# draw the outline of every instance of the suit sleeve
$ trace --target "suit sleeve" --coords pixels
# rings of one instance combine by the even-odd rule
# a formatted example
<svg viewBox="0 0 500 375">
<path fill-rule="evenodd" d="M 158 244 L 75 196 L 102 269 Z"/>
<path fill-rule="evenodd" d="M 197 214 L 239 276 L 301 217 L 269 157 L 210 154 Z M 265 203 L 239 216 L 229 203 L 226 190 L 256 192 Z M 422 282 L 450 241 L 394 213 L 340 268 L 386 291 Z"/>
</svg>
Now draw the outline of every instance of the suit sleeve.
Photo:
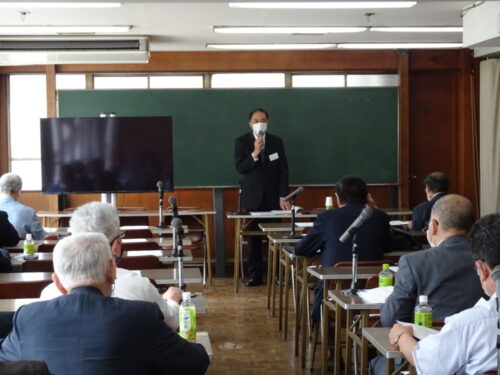
<svg viewBox="0 0 500 375">
<path fill-rule="evenodd" d="M 256 165 L 256 161 L 255 161 L 250 153 L 247 154 L 244 149 L 241 138 L 236 139 L 234 149 L 234 154 L 236 170 L 241 174 L 245 174 L 250 170 Z"/>
<path fill-rule="evenodd" d="M 27 231 L 27 233 L 32 233 L 34 241 L 35 240 L 41 240 L 45 238 L 47 234 L 47 232 L 43 229 L 37 216 L 35 211 L 33 210 L 31 217 L 31 222 Z"/>
<path fill-rule="evenodd" d="M 19 237 L 17 232 L 15 228 L 11 224 L 8 220 L 8 216 L 6 212 L 0 210 L 0 247 L 5 246 L 16 246 L 19 241 Z"/>
<path fill-rule="evenodd" d="M 288 195 L 289 182 L 288 177 L 288 164 L 285 151 L 284 145 L 282 141 L 280 139 L 280 149 L 279 153 L 280 157 L 279 160 L 280 160 L 279 183 L 279 195 L 280 197 L 284 197 Z"/>
<path fill-rule="evenodd" d="M 209 366 L 209 357 L 202 345 L 186 341 L 173 331 L 163 322 L 163 318 L 159 309 L 157 309 L 158 316 L 152 323 L 152 328 L 151 337 L 153 337 L 152 348 L 152 374 L 162 375 L 166 374 L 179 375 L 189 374 L 190 375 L 203 375 Z"/>
<path fill-rule="evenodd" d="M 422 209 L 420 205 L 418 205 L 413 209 L 412 216 L 412 231 L 421 231 L 425 228 L 427 224 L 425 221 L 425 217 L 424 211 L 426 211 Z"/>
<path fill-rule="evenodd" d="M 407 322 L 411 322 L 415 305 L 417 298 L 417 288 L 414 276 L 411 268 L 405 256 L 400 258 L 398 266 L 398 271 L 395 278 L 396 280 L 393 293 L 389 297 L 381 309 L 381 315 L 380 319 L 383 326 L 388 327 L 392 327 L 396 322 L 396 320 Z"/>
<path fill-rule="evenodd" d="M 392 233 L 390 224 L 390 220 L 389 216 L 385 213 L 384 214 L 384 224 L 383 222 L 385 235 L 383 242 L 384 244 L 384 252 L 389 252 L 393 250 L 394 250 L 392 238 Z"/>
<path fill-rule="evenodd" d="M 0 341 L 0 361 L 16 361 L 21 360 L 21 344 L 19 334 L 19 328 L 17 323 L 19 314 L 22 310 L 22 306 L 14 315 L 13 322 L 13 329 L 6 338 L 2 341 Z"/>
<path fill-rule="evenodd" d="M 315 221 L 313 226 L 307 235 L 299 242 L 294 247 L 296 255 L 309 257 L 313 257 L 319 254 L 318 250 L 322 251 L 324 246 L 324 238 L 323 233 L 324 227 L 320 216 L 319 215 Z"/>
</svg>

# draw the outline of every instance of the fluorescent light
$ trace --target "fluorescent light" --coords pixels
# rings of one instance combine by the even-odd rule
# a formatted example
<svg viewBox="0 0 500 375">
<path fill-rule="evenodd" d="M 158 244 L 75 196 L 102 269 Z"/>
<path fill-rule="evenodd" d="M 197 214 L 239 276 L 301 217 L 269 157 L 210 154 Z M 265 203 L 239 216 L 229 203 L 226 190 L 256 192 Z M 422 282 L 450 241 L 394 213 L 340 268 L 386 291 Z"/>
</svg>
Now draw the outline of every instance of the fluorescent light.
<svg viewBox="0 0 500 375">
<path fill-rule="evenodd" d="M 370 31 L 387 32 L 446 32 L 463 32 L 463 27 L 457 26 L 417 26 L 413 27 L 370 27 Z"/>
<path fill-rule="evenodd" d="M 321 49 L 325 49 L 334 48 L 337 44 L 329 43 L 292 43 L 290 44 L 206 44 L 207 48 L 219 49 L 228 50 L 298 50 Z"/>
<path fill-rule="evenodd" d="M 234 8 L 247 8 L 270 9 L 364 9 L 387 8 L 408 8 L 415 5 L 417 1 L 380 1 L 368 2 L 348 1 L 338 2 L 334 1 L 328 2 L 316 2 L 311 2 L 232 2 L 228 3 L 229 7 Z"/>
<path fill-rule="evenodd" d="M 116 2 L 0 2 L 0 8 L 14 8 L 18 9 L 39 8 L 112 8 L 121 7 L 122 3 Z"/>
<path fill-rule="evenodd" d="M 281 27 L 271 26 L 267 27 L 251 26 L 240 26 L 236 27 L 226 26 L 214 26 L 212 30 L 216 33 L 241 34 L 319 34 L 342 33 L 349 33 L 362 32 L 367 30 L 367 27 L 329 27 L 325 26 L 313 27 L 300 27 L 296 26 L 290 27 Z"/>
<path fill-rule="evenodd" d="M 423 49 L 458 48 L 462 48 L 462 43 L 341 43 L 337 45 L 337 48 L 344 49 Z"/>
<path fill-rule="evenodd" d="M 0 35 L 46 35 L 69 34 L 84 34 L 107 33 L 124 33 L 130 31 L 131 27 L 130 25 L 113 26 L 63 26 L 43 25 L 41 26 L 0 26 Z"/>
</svg>

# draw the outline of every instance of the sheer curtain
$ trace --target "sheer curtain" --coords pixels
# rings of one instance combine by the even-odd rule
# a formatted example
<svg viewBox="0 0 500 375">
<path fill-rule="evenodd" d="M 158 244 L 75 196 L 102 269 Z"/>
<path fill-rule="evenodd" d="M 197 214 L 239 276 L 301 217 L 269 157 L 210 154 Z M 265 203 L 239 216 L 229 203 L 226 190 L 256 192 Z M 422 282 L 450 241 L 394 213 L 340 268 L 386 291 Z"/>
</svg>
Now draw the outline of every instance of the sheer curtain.
<svg viewBox="0 0 500 375">
<path fill-rule="evenodd" d="M 480 207 L 481 215 L 500 212 L 500 59 L 491 59 L 480 62 L 480 148 Z"/>
</svg>

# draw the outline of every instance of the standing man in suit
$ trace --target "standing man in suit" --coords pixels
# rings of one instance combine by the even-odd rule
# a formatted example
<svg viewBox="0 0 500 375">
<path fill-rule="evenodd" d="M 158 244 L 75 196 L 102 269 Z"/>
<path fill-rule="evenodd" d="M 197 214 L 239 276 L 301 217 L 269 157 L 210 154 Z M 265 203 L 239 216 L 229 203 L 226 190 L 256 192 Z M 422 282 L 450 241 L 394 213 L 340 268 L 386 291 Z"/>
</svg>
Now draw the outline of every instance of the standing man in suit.
<svg viewBox="0 0 500 375">
<path fill-rule="evenodd" d="M 281 199 L 288 194 L 288 165 L 282 139 L 267 132 L 269 117 L 267 112 L 260 107 L 250 112 L 249 121 L 250 132 L 236 139 L 234 147 L 234 154 L 236 169 L 243 177 L 241 184 L 241 207 L 247 211 L 266 211 L 280 209 L 291 209 L 291 204 Z M 262 284 L 263 266 L 260 236 L 248 236 L 248 248 L 247 267 L 249 276 L 246 286 L 256 286 Z M 258 221 L 254 219 L 247 229 L 258 232 Z"/>
<path fill-rule="evenodd" d="M 335 194 L 339 208 L 328 210 L 318 215 L 313 226 L 305 238 L 295 245 L 295 251 L 296 255 L 312 257 L 321 253 L 321 266 L 332 266 L 339 262 L 352 260 L 352 240 L 342 244 L 339 239 L 360 214 L 370 199 L 370 205 L 376 206 L 369 195 L 365 181 L 358 176 L 343 176 L 335 187 Z M 389 217 L 386 213 L 375 208 L 372 216 L 366 220 L 357 233 L 358 257 L 359 261 L 371 261 L 382 260 L 384 252 L 390 250 L 391 244 Z M 319 321 L 320 309 L 323 296 L 323 283 L 319 281 L 316 291 L 312 314 L 313 321 Z"/>
<path fill-rule="evenodd" d="M 110 297 L 117 271 L 108 240 L 102 233 L 77 233 L 63 239 L 56 245 L 53 255 L 54 271 L 53 278 L 57 287 L 63 295 L 52 300 L 33 303 L 19 308 L 14 317 L 14 329 L 0 345 L 0 361 L 36 360 L 46 362 L 51 372 L 60 375 L 106 375 L 114 373 L 121 374 L 205 374 L 210 359 L 203 347 L 183 339 L 165 324 L 162 313 L 156 304 L 142 301 L 131 301 Z"/>
<path fill-rule="evenodd" d="M 445 174 L 441 172 L 433 172 L 426 177 L 424 181 L 427 201 L 421 203 L 412 210 L 411 230 L 416 231 L 424 231 L 428 226 L 431 214 L 431 211 L 435 203 L 448 192 L 449 182 Z"/>
<path fill-rule="evenodd" d="M 474 267 L 470 242 L 466 238 L 467 234 L 473 223 L 472 204 L 468 199 L 460 195 L 450 194 L 439 200 L 433 207 L 427 234 L 431 249 L 418 251 L 402 256 L 399 261 L 394 290 L 381 309 L 381 324 L 391 328 L 397 321 L 413 322 L 413 312 L 418 300 L 419 295 L 427 295 L 433 311 L 433 319 L 442 320 L 451 315 L 471 307 L 484 295 L 479 278 Z"/>
</svg>

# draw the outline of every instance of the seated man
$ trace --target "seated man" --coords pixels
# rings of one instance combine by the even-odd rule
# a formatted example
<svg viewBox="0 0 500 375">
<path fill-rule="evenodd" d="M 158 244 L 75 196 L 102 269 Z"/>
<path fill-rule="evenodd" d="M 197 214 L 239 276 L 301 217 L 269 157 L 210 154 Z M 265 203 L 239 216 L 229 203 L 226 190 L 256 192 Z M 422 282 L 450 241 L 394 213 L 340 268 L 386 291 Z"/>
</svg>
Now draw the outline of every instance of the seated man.
<svg viewBox="0 0 500 375">
<path fill-rule="evenodd" d="M 472 203 L 466 198 L 458 195 L 448 195 L 437 201 L 433 208 L 427 234 L 428 240 L 433 248 L 414 252 L 401 257 L 398 263 L 398 271 L 396 275 L 394 290 L 381 309 L 381 321 L 382 325 L 391 327 L 397 321 L 413 322 L 413 312 L 418 300 L 419 295 L 427 295 L 432 308 L 434 320 L 442 320 L 451 315 L 471 307 L 484 295 L 472 260 L 470 243 L 466 238 L 468 232 L 473 223 Z"/>
<path fill-rule="evenodd" d="M 24 239 L 27 233 L 31 233 L 34 240 L 42 240 L 47 234 L 41 226 L 37 216 L 35 210 L 18 202 L 18 201 L 22 187 L 22 180 L 18 175 L 11 173 L 6 173 L 0 177 L 0 210 L 7 212 L 9 221 L 15 228 L 19 236 Z"/>
<path fill-rule="evenodd" d="M 157 303 L 164 316 L 165 321 L 172 329 L 177 330 L 179 323 L 178 313 L 179 309 L 179 303 L 182 297 L 182 293 L 180 289 L 171 287 L 161 296 L 153 284 L 146 278 L 142 277 L 135 272 L 117 267 L 117 277 L 115 284 L 113 296 L 131 300 L 142 300 Z M 70 220 L 70 233 L 74 233 L 96 232 L 104 234 L 108 239 L 111 246 L 111 251 L 118 265 L 122 255 L 121 242 L 121 234 L 118 215 L 115 207 L 109 204 L 95 202 L 91 202 L 81 206 L 74 211 Z M 42 291 L 41 298 L 46 299 L 53 298 L 61 294 L 60 293 L 53 282 Z"/>
<path fill-rule="evenodd" d="M 0 345 L 0 361 L 36 360 L 46 362 L 51 372 L 58 375 L 90 374 L 94 375 L 123 374 L 204 374 L 208 366 L 209 358 L 204 348 L 200 345 L 188 342 L 171 330 L 165 323 L 161 312 L 156 304 L 142 301 L 131 301 L 110 297 L 116 275 L 116 268 L 107 238 L 101 233 L 78 233 L 61 240 L 56 246 L 53 254 L 54 272 L 53 277 L 56 287 L 64 295 L 52 300 L 33 303 L 20 307 L 14 318 L 14 329 Z"/>
<path fill-rule="evenodd" d="M 410 226 L 412 231 L 422 231 L 426 229 L 428 225 L 433 205 L 447 193 L 449 185 L 448 179 L 444 173 L 440 172 L 433 172 L 424 179 L 426 198 L 427 196 L 427 201 L 421 203 L 412 209 L 412 220 Z"/>
<path fill-rule="evenodd" d="M 7 213 L 3 211 L 0 211 L 0 272 L 11 272 L 12 269 L 9 252 L 2 247 L 4 247 L 17 245 L 19 241 L 19 237 L 16 230 L 9 221 Z"/>
<path fill-rule="evenodd" d="M 399 346 L 400 350 L 411 364 L 415 366 L 418 374 L 432 375 L 451 374 L 480 374 L 497 369 L 497 351 L 496 347 L 498 318 L 496 289 L 492 274 L 494 268 L 500 264 L 500 214 L 492 214 L 484 217 L 477 221 L 472 228 L 470 234 L 472 245 L 472 255 L 484 291 L 490 298 L 488 302 L 481 300 L 473 307 L 446 318 L 444 326 L 438 334 L 430 335 L 418 342 L 413 337 L 412 328 L 396 324 L 391 330 L 389 337 L 390 342 Z"/>
<path fill-rule="evenodd" d="M 332 266 L 339 262 L 352 260 L 352 239 L 343 244 L 338 239 L 357 218 L 367 203 L 369 196 L 366 184 L 361 178 L 353 176 L 344 176 L 335 187 L 335 194 L 339 208 L 328 210 L 318 215 L 313 226 L 305 238 L 295 245 L 295 253 L 298 255 L 312 257 L 321 252 L 321 265 L 326 266 Z M 375 209 L 372 216 L 366 220 L 357 233 L 358 257 L 359 261 L 369 261 L 382 260 L 384 251 L 389 250 L 391 245 L 389 219 L 388 215 L 381 210 Z M 323 290 L 323 282 L 318 282 L 312 315 L 313 321 L 318 321 Z"/>
</svg>

